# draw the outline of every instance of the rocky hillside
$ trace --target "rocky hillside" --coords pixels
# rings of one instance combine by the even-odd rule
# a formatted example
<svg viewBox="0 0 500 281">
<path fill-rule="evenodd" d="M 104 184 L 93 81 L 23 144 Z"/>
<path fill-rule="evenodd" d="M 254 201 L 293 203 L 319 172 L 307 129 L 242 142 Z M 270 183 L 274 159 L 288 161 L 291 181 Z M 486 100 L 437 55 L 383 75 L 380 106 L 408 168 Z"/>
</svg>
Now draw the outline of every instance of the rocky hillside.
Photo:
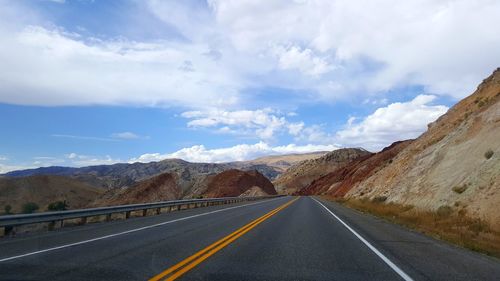
<svg viewBox="0 0 500 281">
<path fill-rule="evenodd" d="M 171 173 L 164 173 L 143 181 L 127 188 L 117 188 L 108 190 L 108 191 L 95 201 L 91 203 L 88 207 L 105 206 L 122 205 L 127 204 L 146 203 L 180 199 L 182 196 L 182 192 L 177 183 L 176 175 Z"/>
<path fill-rule="evenodd" d="M 266 194 L 271 195 L 277 194 L 272 183 L 258 171 L 243 171 L 232 169 L 220 173 L 213 177 L 208 184 L 207 189 L 202 193 L 203 197 L 228 197 L 239 196 L 252 188 L 254 189 L 248 193 L 261 193 L 254 188 L 257 187 Z"/>
<path fill-rule="evenodd" d="M 399 153 L 390 164 L 352 188 L 346 195 L 347 197 L 386 198 L 386 202 L 393 202 L 408 205 L 427 210 L 436 210 L 441 207 L 446 207 L 458 212 L 465 213 L 469 216 L 484 219 L 500 230 L 500 213 L 497 208 L 500 204 L 500 69 L 497 69 L 490 77 L 484 80 L 473 94 L 458 103 L 436 121 L 428 126 L 428 130 Z"/>
<path fill-rule="evenodd" d="M 59 167 L 50 167 L 10 172 L 5 175 L 9 177 L 21 177 L 30 175 L 47 174 L 68 176 L 91 185 L 104 188 L 114 188 L 129 187 L 141 181 L 166 172 L 175 173 L 179 178 L 179 185 L 184 189 L 189 188 L 193 183 L 198 175 L 202 175 L 220 172 L 232 168 L 227 164 L 203 163 L 192 163 L 178 159 L 169 159 L 158 162 L 142 163 L 123 163 L 111 165 L 107 165 L 91 166 L 79 168 Z"/>
<path fill-rule="evenodd" d="M 116 188 L 108 190 L 101 196 L 93 202 L 87 207 L 106 206 L 153 202 L 179 199 L 205 197 L 248 196 L 259 196 L 272 194 L 276 194 L 274 187 L 270 181 L 257 171 L 244 171 L 232 169 L 216 174 L 212 174 L 200 177 L 196 183 L 190 188 L 183 190 L 179 184 L 179 177 L 174 173 L 164 173 L 150 178 L 140 182 L 130 187 Z"/>
<path fill-rule="evenodd" d="M 103 193 L 102 189 L 97 188 L 68 177 L 58 176 L 51 176 L 39 175 L 20 178 L 0 178 L 0 213 L 3 212 L 6 205 L 11 205 L 13 214 L 21 212 L 23 204 L 30 202 L 36 203 L 39 207 L 39 211 L 46 211 L 49 204 L 58 201 L 66 201 L 70 209 L 76 209 L 81 208 L 97 198 Z"/>
<path fill-rule="evenodd" d="M 325 194 L 332 195 L 336 197 L 342 197 L 356 185 L 373 175 L 388 165 L 393 162 L 393 158 L 397 156 L 399 152 L 408 146 L 412 141 L 410 140 L 392 143 L 392 145 L 375 154 L 368 154 L 357 158 L 350 162 L 346 165 L 335 170 L 313 181 L 307 186 L 297 192 L 300 195 L 308 195 Z"/>
<path fill-rule="evenodd" d="M 260 165 L 265 165 L 271 167 L 275 169 L 281 173 L 285 171 L 292 166 L 302 161 L 316 159 L 321 157 L 328 153 L 326 150 L 318 152 L 298 154 L 276 155 L 261 157 L 250 161 L 234 162 L 235 166 L 241 163 L 243 167 L 247 166 Z M 272 180 L 275 178 L 267 177 Z"/>
<path fill-rule="evenodd" d="M 279 175 L 288 167 L 300 161 L 319 157 L 326 152 L 317 152 L 319 153 L 295 154 L 263 157 L 254 160 L 246 161 L 223 163 L 192 163 L 178 159 L 167 159 L 162 161 L 146 163 L 123 163 L 111 165 L 102 165 L 77 168 L 65 167 L 47 167 L 9 172 L 4 176 L 9 177 L 23 177 L 35 175 L 57 175 L 70 177 L 93 186 L 109 189 L 127 187 L 133 186 L 139 182 L 157 175 L 164 173 L 173 173 L 177 175 L 179 184 L 183 191 L 190 190 L 207 176 L 231 169 L 237 169 L 249 171 L 256 170 L 271 180 L 275 179 Z"/>
<path fill-rule="evenodd" d="M 328 153 L 319 158 L 302 161 L 288 169 L 273 182 L 279 194 L 291 194 L 296 192 L 308 185 L 314 180 L 331 172 L 347 164 L 353 160 L 363 156 L 371 155 L 371 153 L 363 149 L 355 148 L 346 148 L 340 149 Z"/>
</svg>

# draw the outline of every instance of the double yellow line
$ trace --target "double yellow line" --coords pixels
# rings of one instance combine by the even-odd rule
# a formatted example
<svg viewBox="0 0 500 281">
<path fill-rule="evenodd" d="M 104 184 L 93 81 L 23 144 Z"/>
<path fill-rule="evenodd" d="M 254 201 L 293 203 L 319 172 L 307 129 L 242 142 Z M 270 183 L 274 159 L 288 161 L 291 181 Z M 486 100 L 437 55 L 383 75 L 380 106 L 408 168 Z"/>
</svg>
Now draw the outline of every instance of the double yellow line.
<svg viewBox="0 0 500 281">
<path fill-rule="evenodd" d="M 181 276 L 198 265 L 199 264 L 249 231 L 261 223 L 298 200 L 299 198 L 293 200 L 286 203 L 255 220 L 237 230 L 225 237 L 219 240 L 173 266 L 153 277 L 148 281 L 155 281 L 164 279 L 165 280 L 174 280 Z"/>
</svg>

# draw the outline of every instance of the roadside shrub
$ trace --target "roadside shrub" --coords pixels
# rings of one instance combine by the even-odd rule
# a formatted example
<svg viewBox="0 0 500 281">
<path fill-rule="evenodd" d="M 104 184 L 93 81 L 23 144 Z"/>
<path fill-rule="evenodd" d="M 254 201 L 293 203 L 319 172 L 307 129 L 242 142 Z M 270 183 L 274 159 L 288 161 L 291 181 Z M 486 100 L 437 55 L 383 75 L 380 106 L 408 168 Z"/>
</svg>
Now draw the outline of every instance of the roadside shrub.
<svg viewBox="0 0 500 281">
<path fill-rule="evenodd" d="M 62 211 L 67 210 L 68 206 L 69 207 L 65 200 L 63 201 L 56 201 L 49 204 L 47 208 L 50 211 Z"/>
<path fill-rule="evenodd" d="M 486 151 L 484 155 L 484 156 L 486 159 L 490 159 L 493 155 L 494 154 L 493 150 L 490 149 Z"/>
<path fill-rule="evenodd" d="M 490 232 L 491 230 L 488 224 L 484 221 L 480 219 L 475 219 L 477 220 L 474 220 L 467 226 L 468 230 L 473 231 L 476 235 L 480 232 Z"/>
<path fill-rule="evenodd" d="M 377 196 L 373 198 L 372 201 L 372 202 L 379 203 L 385 202 L 387 200 L 387 196 Z"/>
<path fill-rule="evenodd" d="M 452 188 L 453 191 L 459 194 L 463 193 L 468 187 L 466 184 L 461 185 L 463 186 L 456 186 Z"/>
<path fill-rule="evenodd" d="M 453 211 L 451 207 L 449 206 L 443 205 L 438 208 L 436 212 L 438 216 L 442 217 L 446 217 L 452 214 Z"/>
<path fill-rule="evenodd" d="M 4 214 L 6 215 L 11 214 L 12 207 L 10 206 L 12 205 L 6 205 L 4 208 Z"/>
<path fill-rule="evenodd" d="M 29 203 L 25 203 L 22 207 L 22 213 L 29 214 L 34 212 L 39 209 L 39 207 L 36 203 L 32 202 L 27 202 Z"/>
</svg>

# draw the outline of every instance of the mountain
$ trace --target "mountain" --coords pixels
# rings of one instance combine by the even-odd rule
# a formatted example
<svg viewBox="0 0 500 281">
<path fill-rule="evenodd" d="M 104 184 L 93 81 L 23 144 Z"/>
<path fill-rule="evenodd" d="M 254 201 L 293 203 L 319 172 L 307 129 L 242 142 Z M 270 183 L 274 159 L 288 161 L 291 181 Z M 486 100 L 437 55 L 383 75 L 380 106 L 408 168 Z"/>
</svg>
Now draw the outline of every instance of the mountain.
<svg viewBox="0 0 500 281">
<path fill-rule="evenodd" d="M 68 177 L 47 175 L 38 175 L 19 178 L 8 178 L 4 177 L 0 178 L 0 212 L 3 212 L 6 205 L 12 206 L 12 212 L 16 213 L 21 212 L 22 205 L 29 202 L 36 203 L 39 207 L 39 211 L 45 211 L 50 203 L 57 201 L 66 201 L 70 209 L 76 209 L 81 208 L 97 198 L 103 193 L 102 189 L 97 188 Z"/>
<path fill-rule="evenodd" d="M 180 178 L 174 173 L 164 173 L 139 182 L 130 187 L 116 188 L 109 190 L 89 205 L 89 207 L 144 203 L 179 199 L 186 198 L 210 197 L 245 196 L 254 196 L 276 194 L 274 187 L 269 180 L 257 171 L 244 171 L 233 169 L 216 174 L 213 174 L 200 177 L 198 183 L 183 191 L 180 185 Z"/>
<path fill-rule="evenodd" d="M 316 159 L 321 157 L 328 153 L 327 151 L 321 151 L 317 152 L 298 154 L 276 155 L 261 157 L 253 160 L 238 162 L 232 162 L 237 165 L 239 163 L 243 164 L 243 166 L 264 165 L 271 167 L 278 170 L 279 172 L 283 172 L 292 166 L 302 161 Z"/>
<path fill-rule="evenodd" d="M 360 157 L 372 154 L 364 149 L 356 148 L 345 148 L 332 151 L 318 158 L 305 160 L 296 164 L 288 169 L 283 173 L 273 182 L 278 193 L 283 194 L 291 194 L 296 192 L 308 185 L 314 180 L 347 164 L 351 161 Z"/>
<path fill-rule="evenodd" d="M 500 230 L 500 213 L 497 208 L 500 204 L 500 69 L 498 69 L 480 84 L 475 92 L 455 105 L 445 114 L 428 126 L 428 130 L 402 150 L 388 165 L 355 186 L 347 193 L 345 197 L 366 198 L 385 197 L 387 201 L 407 205 L 412 205 L 420 209 L 434 211 L 441 207 L 446 207 L 471 217 L 484 219 Z"/>
<path fill-rule="evenodd" d="M 245 161 L 222 163 L 193 163 L 178 159 L 168 159 L 156 162 L 144 163 L 122 163 L 110 165 L 100 165 L 77 168 L 67 167 L 47 167 L 9 172 L 4 175 L 7 177 L 23 177 L 35 175 L 57 175 L 70 177 L 90 185 L 107 189 L 126 187 L 130 187 L 139 182 L 154 176 L 167 172 L 176 174 L 179 178 L 178 183 L 183 190 L 188 190 L 202 178 L 208 175 L 219 173 L 226 170 L 233 169 L 238 169 L 247 171 L 256 170 L 271 180 L 275 179 L 279 175 L 288 167 L 302 160 L 317 158 L 326 152 L 314 152 L 316 153 L 296 154 L 264 157 L 249 161 Z"/>
<path fill-rule="evenodd" d="M 180 199 L 182 196 L 182 191 L 177 182 L 178 179 L 175 173 L 164 173 L 137 183 L 131 187 L 110 189 L 99 198 L 90 204 L 88 207 L 121 205 L 128 204 L 145 203 Z"/>
<path fill-rule="evenodd" d="M 245 191 L 245 195 L 254 194 L 274 194 L 274 187 L 271 189 L 267 179 L 273 179 L 283 172 L 287 167 L 305 159 L 317 158 L 326 152 L 316 152 L 318 153 L 296 154 L 263 157 L 254 160 L 225 163 L 192 163 L 178 159 L 168 159 L 157 162 L 90 166 L 78 168 L 66 167 L 48 167 L 10 172 L 0 177 L 0 184 L 4 184 L 5 191 L 0 192 L 0 204 L 11 204 L 16 211 L 27 201 L 32 201 L 44 207 L 57 198 L 67 198 L 70 202 L 70 207 L 97 206 L 147 202 L 215 195 L 226 192 L 238 196 Z M 236 169 L 249 172 L 240 176 L 244 183 L 249 178 L 253 178 L 253 182 L 259 182 L 259 186 L 247 192 L 247 186 L 243 192 L 216 191 L 213 184 L 208 192 L 207 189 L 212 180 L 221 180 L 225 177 L 217 177 L 221 172 Z M 74 191 L 78 186 L 85 187 L 81 190 L 92 190 L 93 192 L 82 194 L 78 191 Z M 77 196 L 69 196 L 66 191 L 76 192 Z M 260 176 L 267 177 L 265 182 Z M 48 190 L 52 194 L 44 194 Z M 253 174 L 255 169 L 259 174 Z M 64 186 L 70 187 L 64 191 Z M 40 179 L 49 179 L 44 181 Z"/>
<path fill-rule="evenodd" d="M 332 195 L 336 197 L 343 197 L 352 187 L 375 174 L 386 166 L 392 163 L 394 157 L 398 155 L 400 151 L 407 147 L 412 141 L 411 140 L 396 142 L 377 153 L 364 155 L 353 160 L 344 166 L 336 169 L 329 173 L 312 181 L 309 185 L 297 191 L 297 194 L 302 195 L 310 195 L 325 194 Z"/>
<path fill-rule="evenodd" d="M 235 169 L 231 169 L 218 174 L 209 181 L 207 188 L 203 193 L 203 197 L 211 198 L 214 197 L 231 197 L 238 196 L 253 188 L 256 193 L 255 187 L 257 187 L 266 194 L 271 195 L 277 194 L 273 185 L 267 178 L 257 171 L 243 171 Z"/>
<path fill-rule="evenodd" d="M 45 167 L 34 169 L 10 172 L 4 175 L 8 177 L 20 177 L 34 175 L 46 174 L 68 176 L 83 182 L 96 186 L 104 188 L 113 188 L 133 186 L 136 183 L 162 173 L 167 172 L 171 172 L 177 174 L 180 180 L 180 186 L 186 188 L 190 185 L 194 177 L 200 174 L 217 173 L 232 167 L 226 164 L 200 163 L 192 163 L 178 159 L 168 159 L 162 161 L 146 163 L 122 163 L 110 165 L 102 165 L 77 168 L 61 167 Z"/>
</svg>

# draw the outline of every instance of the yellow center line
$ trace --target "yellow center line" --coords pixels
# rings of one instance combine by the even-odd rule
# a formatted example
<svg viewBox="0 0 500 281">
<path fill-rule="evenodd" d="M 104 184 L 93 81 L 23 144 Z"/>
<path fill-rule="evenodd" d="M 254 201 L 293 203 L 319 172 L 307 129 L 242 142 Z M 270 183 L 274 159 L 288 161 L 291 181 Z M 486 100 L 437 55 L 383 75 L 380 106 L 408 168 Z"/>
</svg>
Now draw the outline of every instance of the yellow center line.
<svg viewBox="0 0 500 281">
<path fill-rule="evenodd" d="M 165 280 L 174 280 L 193 268 L 209 257 L 228 245 L 261 223 L 299 199 L 297 198 L 284 204 L 242 227 L 232 233 L 208 246 L 182 261 L 151 278 L 149 281 L 156 281 L 161 279 L 170 274 L 173 274 Z"/>
</svg>

